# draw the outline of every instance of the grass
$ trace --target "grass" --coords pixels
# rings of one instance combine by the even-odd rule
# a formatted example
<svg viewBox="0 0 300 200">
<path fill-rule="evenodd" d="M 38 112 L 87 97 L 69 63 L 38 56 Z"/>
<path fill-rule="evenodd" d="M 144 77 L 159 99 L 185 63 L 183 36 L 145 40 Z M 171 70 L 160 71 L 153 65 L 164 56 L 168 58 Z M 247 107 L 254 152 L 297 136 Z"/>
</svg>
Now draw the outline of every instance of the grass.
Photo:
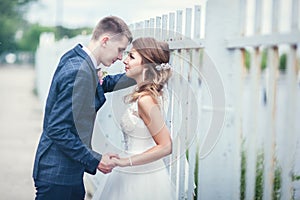
<svg viewBox="0 0 300 200">
<path fill-rule="evenodd" d="M 264 183 L 264 155 L 263 151 L 259 151 L 257 155 L 256 161 L 255 186 L 255 195 L 254 199 L 257 200 L 261 200 L 263 199 Z M 246 168 L 247 158 L 245 150 L 243 148 L 241 155 L 241 167 L 240 188 L 240 200 L 242 200 L 246 199 L 245 194 L 246 196 Z M 279 200 L 281 196 L 280 195 L 282 183 L 281 176 L 281 169 L 275 161 L 274 179 L 273 182 L 272 200 Z M 199 182 L 198 183 L 198 179 L 199 159 L 198 152 L 197 150 L 196 157 L 196 163 L 194 175 L 194 181 L 196 185 L 194 192 L 195 196 L 194 197 L 195 200 L 197 199 L 197 190 Z M 294 175 L 296 174 L 292 175 L 292 181 L 299 181 L 300 179 L 300 175 Z M 188 160 L 188 150 L 186 154 Z"/>
<path fill-rule="evenodd" d="M 254 199 L 257 200 L 261 200 L 263 199 L 263 195 L 264 187 L 263 189 L 264 181 L 264 155 L 262 151 L 260 151 L 257 155 L 256 163 L 255 186 L 255 194 Z M 247 164 L 246 154 L 244 150 L 242 152 L 241 167 L 240 196 L 240 200 L 244 200 L 245 199 L 246 187 L 246 162 Z M 273 200 L 278 200 L 280 199 L 281 179 L 281 169 L 276 165 L 274 173 L 273 191 L 272 192 Z"/>
</svg>

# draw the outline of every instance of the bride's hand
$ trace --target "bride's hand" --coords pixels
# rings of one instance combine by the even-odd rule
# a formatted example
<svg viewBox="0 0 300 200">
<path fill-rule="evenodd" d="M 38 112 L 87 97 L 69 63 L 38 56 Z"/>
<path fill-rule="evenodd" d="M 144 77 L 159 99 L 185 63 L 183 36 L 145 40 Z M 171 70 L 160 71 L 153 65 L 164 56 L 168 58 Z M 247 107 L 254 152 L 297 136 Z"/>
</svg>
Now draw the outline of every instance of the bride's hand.
<svg viewBox="0 0 300 200">
<path fill-rule="evenodd" d="M 118 158 L 114 157 L 113 159 L 112 157 L 112 161 L 116 164 L 115 165 L 120 167 L 124 167 L 128 166 L 128 163 L 125 161 L 128 161 L 124 158 Z"/>
</svg>

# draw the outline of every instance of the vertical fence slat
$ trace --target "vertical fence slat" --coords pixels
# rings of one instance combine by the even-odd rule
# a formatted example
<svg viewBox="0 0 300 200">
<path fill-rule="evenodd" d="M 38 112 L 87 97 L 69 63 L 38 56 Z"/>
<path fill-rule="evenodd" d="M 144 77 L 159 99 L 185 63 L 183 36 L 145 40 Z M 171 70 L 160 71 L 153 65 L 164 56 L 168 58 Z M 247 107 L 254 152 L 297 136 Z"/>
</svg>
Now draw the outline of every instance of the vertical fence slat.
<svg viewBox="0 0 300 200">
<path fill-rule="evenodd" d="M 281 199 L 283 200 L 288 199 L 292 199 L 293 191 L 292 180 L 295 157 L 295 154 L 297 138 L 297 133 L 298 135 L 300 130 L 296 131 L 295 126 L 295 120 L 296 115 L 295 111 L 297 88 L 297 71 L 298 73 L 297 64 L 297 50 L 296 46 L 291 46 L 289 50 L 287 62 L 287 102 L 286 124 L 286 128 L 285 126 L 286 134 L 285 138 L 286 152 L 282 168 L 282 174 L 281 179 L 282 177 Z"/>
<path fill-rule="evenodd" d="M 188 133 L 188 112 L 187 114 L 188 108 L 188 102 L 187 98 L 185 99 L 181 98 L 181 103 L 183 112 L 182 113 L 182 118 L 183 118 L 181 127 L 182 127 L 181 132 L 182 137 L 180 137 L 180 152 L 182 153 L 186 151 L 187 147 L 187 138 L 186 134 Z M 189 50 L 182 50 L 181 52 L 182 58 L 182 62 L 179 75 L 180 73 L 182 86 L 184 86 L 188 88 L 184 88 L 181 92 L 181 96 L 183 96 L 187 97 L 188 95 L 187 91 L 189 90 L 188 85 L 183 83 L 186 82 L 188 78 L 189 64 L 190 59 L 189 54 Z M 185 191 L 186 189 L 185 184 L 189 177 L 185 177 L 186 165 L 186 161 L 185 156 L 180 157 L 179 174 L 179 199 L 184 199 L 186 196 Z M 192 10 L 188 8 L 186 10 L 185 32 L 184 38 L 189 37 L 190 39 L 191 29 L 191 20 Z"/>
<path fill-rule="evenodd" d="M 155 28 L 155 19 L 154 18 L 150 18 L 149 26 L 150 30 L 149 31 L 149 35 L 153 37 L 155 36 L 155 30 L 154 32 Z"/>
<path fill-rule="evenodd" d="M 262 29 L 262 0 L 256 0 L 255 3 L 255 13 L 254 30 L 255 34 L 257 34 L 261 33 Z"/>
<path fill-rule="evenodd" d="M 181 199 L 184 200 L 186 197 L 186 181 L 188 181 L 188 177 L 184 176 L 186 175 L 186 156 L 187 144 L 186 137 L 188 129 L 187 130 L 188 124 L 188 99 L 186 98 L 178 98 L 181 100 L 180 102 L 182 110 L 182 123 L 181 123 L 179 132 L 180 138 L 179 136 L 180 150 L 181 156 L 179 162 L 179 189 L 178 194 L 179 198 L 177 199 Z M 180 73 L 179 71 L 181 89 L 179 93 L 180 97 L 188 97 L 188 86 L 186 83 L 187 77 L 186 75 L 188 70 L 187 65 L 186 53 L 182 50 L 181 59 L 183 59 L 180 63 Z"/>
<path fill-rule="evenodd" d="M 197 5 L 194 8 L 194 34 L 193 38 L 198 39 L 200 39 L 200 35 L 201 23 L 201 6 Z"/>
<path fill-rule="evenodd" d="M 134 30 L 134 37 L 138 36 L 136 37 L 138 37 L 142 34 L 140 34 L 139 24 L 137 21 L 134 25 L 135 29 Z"/>
<path fill-rule="evenodd" d="M 240 36 L 244 36 L 246 31 L 246 26 L 245 28 L 246 20 L 246 6 L 247 0 L 240 0 L 240 6 L 239 4 L 240 9 L 239 16 L 239 32 Z"/>
<path fill-rule="evenodd" d="M 242 130 L 243 110 L 243 102 L 238 98 L 243 96 L 244 87 L 244 64 L 245 62 L 243 52 L 244 54 L 244 50 L 236 49 L 233 53 L 233 59 L 232 66 L 233 72 L 236 76 L 233 79 L 233 85 L 234 93 L 235 95 L 233 104 L 235 104 L 236 108 L 236 110 L 234 114 L 235 121 L 235 135 L 236 147 L 237 151 L 232 153 L 236 153 L 235 154 L 236 161 L 235 159 L 236 164 L 233 176 L 237 177 L 239 181 L 235 183 L 233 193 L 233 199 L 243 199 L 240 197 L 241 175 L 241 167 L 242 145 L 242 140 L 243 134 Z"/>
<path fill-rule="evenodd" d="M 176 18 L 176 40 L 181 40 L 182 38 L 182 31 L 183 27 L 182 29 L 183 23 L 183 14 L 182 10 L 179 10 L 175 13 L 177 13 Z"/>
<path fill-rule="evenodd" d="M 276 33 L 279 29 L 279 13 L 280 15 L 279 8 L 279 0 L 273 0 L 272 3 L 273 1 L 272 10 L 272 16 L 271 29 L 273 33 Z"/>
<path fill-rule="evenodd" d="M 194 183 L 195 171 L 196 157 L 197 145 L 197 141 L 195 140 L 193 140 L 189 147 L 188 152 L 188 173 L 189 171 L 188 177 L 185 177 L 188 179 L 187 182 L 187 199 L 190 200 L 194 199 L 193 195 L 194 193 Z M 194 105 L 190 103 L 192 101 L 189 101 L 188 108 L 188 113 L 191 118 L 192 119 L 196 119 L 192 117 L 192 115 L 197 113 L 198 112 L 193 112 L 193 107 Z M 192 132 L 191 131 L 196 131 L 192 128 L 190 127 L 193 122 L 189 122 L 190 126 L 188 127 L 187 131 L 190 131 L 189 133 L 192 134 Z M 193 96 L 192 92 L 189 88 L 189 95 L 188 93 L 189 100 L 191 100 L 191 96 Z M 194 132 L 193 132 L 193 134 L 197 134 Z M 196 123 L 195 121 L 194 123 Z"/>
<path fill-rule="evenodd" d="M 144 26 L 147 30 L 150 26 L 150 20 L 145 20 L 144 22 Z"/>
<path fill-rule="evenodd" d="M 187 99 L 179 98 L 181 99 L 182 113 L 182 122 L 180 132 L 181 133 L 179 139 L 180 137 L 179 145 L 180 143 L 180 153 L 183 154 L 186 150 L 187 146 L 186 141 L 187 128 L 188 120 L 187 122 L 188 116 L 188 103 Z M 181 199 L 185 199 L 186 197 L 185 191 L 187 188 L 185 187 L 186 179 L 189 177 L 185 177 L 186 167 L 186 160 L 185 155 L 181 156 L 180 158 L 178 174 L 179 172 L 179 185 L 178 198 Z M 187 80 L 188 74 L 189 65 L 188 60 L 189 62 L 189 57 L 188 50 L 181 50 L 183 51 L 178 51 L 178 54 L 181 55 L 180 70 L 178 72 L 180 76 L 181 87 L 185 85 L 188 87 L 188 85 L 183 83 Z M 188 8 L 186 10 L 185 32 L 184 38 L 189 37 L 190 37 L 191 31 L 191 15 L 192 10 Z M 179 95 L 182 96 L 188 96 L 187 92 L 189 88 L 184 88 L 186 89 L 181 90 Z"/>
<path fill-rule="evenodd" d="M 150 26 L 150 20 L 145 20 L 144 23 L 144 35 L 148 37 L 150 36 L 150 30 L 149 32 Z"/>
<path fill-rule="evenodd" d="M 189 200 L 193 200 L 194 198 L 194 181 L 195 173 L 194 175 L 195 169 L 196 159 L 197 143 L 198 142 L 194 141 L 189 148 L 189 158 L 188 163 L 189 165 L 188 169 L 189 173 L 187 178 L 188 178 L 187 198 Z M 190 105 L 189 107 L 191 107 Z"/>
<path fill-rule="evenodd" d="M 189 73 L 190 75 L 192 68 L 192 60 L 191 54 L 192 56 L 192 50 L 187 49 L 182 51 L 184 58 L 184 63 L 183 67 L 184 67 L 183 71 L 185 71 L 184 76 L 185 77 L 187 82 L 189 83 L 190 79 Z M 185 30 L 185 34 L 184 38 L 191 38 L 192 22 L 192 9 L 187 7 L 186 12 Z M 192 111 L 191 106 L 192 106 L 190 101 L 186 101 L 185 103 L 187 106 L 187 119 L 186 123 L 188 123 L 189 124 L 187 127 L 186 131 L 185 142 L 184 142 L 187 146 L 189 143 L 189 134 L 191 134 L 190 130 L 189 129 L 191 125 L 190 125 L 189 118 L 191 117 L 191 113 Z M 194 166 L 190 166 L 195 164 L 195 155 L 191 155 L 190 159 L 189 160 L 189 173 L 193 173 L 194 171 Z M 193 154 L 193 151 L 195 146 L 193 144 L 191 148 L 189 151 L 189 153 Z M 191 176 L 188 176 L 186 181 L 185 182 L 189 183 L 194 180 L 190 180 Z M 186 90 L 187 92 L 191 90 L 191 89 L 188 83 L 187 86 Z M 187 97 L 191 98 L 191 94 L 187 93 Z M 185 188 L 188 189 L 188 192 L 191 192 L 190 188 Z"/>
<path fill-rule="evenodd" d="M 142 20 L 139 24 L 139 28 L 141 31 L 140 30 L 141 35 L 145 35 L 146 34 L 145 27 L 145 22 L 143 21 Z"/>
<path fill-rule="evenodd" d="M 178 158 L 177 157 L 178 154 L 177 149 L 177 137 L 175 125 L 176 124 L 175 119 L 175 113 L 179 112 L 178 111 L 178 105 L 176 101 L 176 99 L 175 90 L 171 88 L 170 89 L 171 93 L 170 98 L 170 106 L 169 110 L 170 116 L 170 132 L 172 137 L 173 143 L 172 149 L 173 153 L 171 154 L 170 167 L 169 171 L 170 173 L 172 182 L 176 184 L 174 185 L 177 186 L 177 166 L 176 162 Z M 173 76 L 170 81 L 170 85 L 172 85 L 175 89 L 177 85 L 177 82 L 178 80 Z M 176 60 L 177 60 L 176 56 L 173 51 L 172 56 L 172 60 L 171 62 L 173 67 L 175 67 Z"/>
<path fill-rule="evenodd" d="M 200 50 L 198 49 L 194 49 L 191 53 L 191 57 L 189 65 L 189 70 L 188 79 L 190 87 L 189 90 L 188 110 L 189 122 L 188 130 L 187 134 L 190 142 L 191 142 L 191 146 L 189 148 L 189 169 L 188 184 L 187 199 L 190 200 L 194 199 L 195 174 L 197 154 L 196 154 L 198 143 L 199 145 L 199 140 L 197 140 L 198 125 L 198 121 L 195 119 L 199 119 L 200 104 L 197 100 L 198 94 L 200 91 L 198 88 L 199 84 L 198 79 L 200 76 L 199 72 L 197 71 L 199 66 L 201 65 L 200 60 Z"/>
<path fill-rule="evenodd" d="M 185 25 L 185 33 L 184 37 L 187 38 L 191 38 L 192 28 L 191 24 L 192 22 L 192 9 L 190 8 L 186 8 L 186 12 Z"/>
<path fill-rule="evenodd" d="M 165 41 L 167 40 L 168 36 L 168 32 L 167 27 L 168 29 L 168 15 L 163 15 L 162 18 L 162 40 Z"/>
<path fill-rule="evenodd" d="M 177 114 L 181 112 L 180 107 L 180 103 L 177 95 L 180 84 L 178 75 L 177 73 L 172 76 L 172 77 L 170 81 L 170 85 L 173 86 L 170 89 L 172 93 L 170 98 L 171 102 L 171 117 L 170 128 L 171 134 L 173 141 L 173 148 L 172 146 L 173 152 L 171 158 L 172 166 L 171 164 L 170 169 L 171 179 L 174 184 L 175 182 L 177 200 L 178 199 L 179 181 L 178 170 L 180 155 L 180 142 L 178 130 L 178 126 L 177 126 L 180 122 L 178 121 Z M 180 62 L 180 58 L 177 52 L 175 51 L 173 52 L 172 53 L 172 59 L 171 63 L 174 68 L 174 71 L 179 71 L 180 67 L 178 63 Z"/>
<path fill-rule="evenodd" d="M 133 33 L 134 37 L 139 37 L 145 34 L 144 27 L 144 21 L 140 22 L 135 23 L 135 28 Z"/>
<path fill-rule="evenodd" d="M 276 89 L 277 91 L 276 82 L 277 77 L 276 76 L 279 63 L 278 47 L 273 47 L 268 49 L 268 53 L 267 58 L 268 56 L 267 68 L 268 72 L 267 97 L 267 113 L 266 126 L 268 127 L 265 133 L 264 144 L 264 186 L 263 199 L 266 200 L 273 199 L 272 195 L 273 195 L 274 176 L 275 170 L 275 160 L 276 162 L 275 153 L 275 147 L 276 143 L 275 142 L 276 134 L 274 125 L 276 121 L 275 122 L 276 114 Z"/>
<path fill-rule="evenodd" d="M 185 152 L 186 148 L 185 142 L 186 120 L 187 115 L 186 110 L 186 102 L 181 98 L 179 98 L 180 102 L 179 103 L 181 106 L 181 118 L 182 120 L 180 125 L 178 141 L 179 147 L 179 152 L 180 156 L 178 166 L 178 173 L 177 171 L 178 177 L 178 199 L 184 199 L 185 197 L 185 166 L 186 162 L 185 158 L 185 154 L 182 154 Z M 178 72 L 179 78 L 179 86 L 181 89 L 183 84 L 182 84 L 184 76 L 184 60 L 181 58 L 184 58 L 184 54 L 181 50 L 179 53 L 179 60 L 178 64 L 180 68 Z M 180 90 L 176 93 L 180 97 L 184 96 L 186 91 L 186 88 L 182 89 L 184 90 Z"/>
<path fill-rule="evenodd" d="M 134 24 L 130 24 L 129 27 L 129 28 L 132 32 L 135 28 Z"/>
<path fill-rule="evenodd" d="M 300 18 L 299 13 L 299 0 L 292 0 L 292 6 L 291 21 L 291 30 L 293 31 L 297 31 L 299 28 L 299 16 Z"/>
<path fill-rule="evenodd" d="M 197 183 L 196 181 L 195 183 L 197 186 L 196 191 L 195 189 L 197 196 L 197 200 L 200 200 L 200 194 L 202 187 L 200 190 L 200 184 L 199 180 L 201 179 L 201 173 L 200 168 L 201 156 L 199 150 L 200 144 L 202 141 L 202 135 L 200 127 L 201 127 L 200 121 L 198 128 L 197 126 L 197 165 L 198 165 L 196 169 L 198 174 L 195 174 Z M 196 96 L 199 107 L 198 111 L 199 109 L 198 119 L 201 120 L 202 114 L 201 110 L 202 100 L 202 90 L 203 92 L 202 85 L 201 85 L 203 80 L 201 79 L 204 78 L 200 75 L 197 80 L 198 82 L 197 86 L 199 88 L 196 94 Z M 204 49 L 201 53 L 200 51 L 199 60 L 199 72 L 201 75 L 201 73 L 200 69 L 203 67 L 201 67 L 203 64 L 203 53 Z"/>
<path fill-rule="evenodd" d="M 161 30 L 161 26 L 162 28 L 161 21 L 161 17 L 159 16 L 156 17 L 155 33 L 155 37 L 159 40 L 161 39 L 161 33 L 162 35 Z"/>
<path fill-rule="evenodd" d="M 177 121 L 175 121 L 175 117 L 173 114 L 172 127 L 172 132 L 171 132 L 173 136 L 173 148 L 174 154 L 172 154 L 172 158 L 175 162 L 173 164 L 170 169 L 171 178 L 174 183 L 176 183 L 177 194 L 176 192 L 177 200 L 179 197 L 179 183 L 180 179 L 178 175 L 179 170 L 179 164 L 178 160 L 179 160 L 178 154 L 180 157 L 180 148 L 179 144 L 180 140 L 178 139 L 179 137 L 176 133 L 175 131 L 179 131 L 175 128 Z M 172 96 L 171 96 L 173 104 L 173 113 L 180 113 L 179 108 L 178 96 L 177 91 L 180 86 L 178 74 L 177 72 L 172 78 L 173 82 L 177 83 L 175 84 L 171 84 L 174 86 Z M 171 63 L 174 68 L 174 71 L 180 71 L 180 61 L 181 55 L 180 57 L 181 52 L 180 50 L 176 50 L 172 52 L 172 59 Z M 182 34 L 182 11 L 177 11 L 176 20 L 176 33 L 177 37 Z"/>
<path fill-rule="evenodd" d="M 250 79 L 251 85 L 251 91 L 250 89 L 251 97 L 250 104 L 251 110 L 249 118 L 249 132 L 246 133 L 246 144 L 247 142 L 246 149 L 246 200 L 250 200 L 254 199 L 255 195 L 255 186 L 256 168 L 257 156 L 258 150 L 257 152 L 258 144 L 257 146 L 258 121 L 258 117 L 257 113 L 259 104 L 259 94 L 260 72 L 260 53 L 258 48 L 254 48 L 254 52 L 251 52 L 250 76 L 251 80 Z"/>
<path fill-rule="evenodd" d="M 168 39 L 169 41 L 173 41 L 175 36 L 175 13 L 169 13 L 169 31 L 168 36 L 169 34 Z"/>
</svg>

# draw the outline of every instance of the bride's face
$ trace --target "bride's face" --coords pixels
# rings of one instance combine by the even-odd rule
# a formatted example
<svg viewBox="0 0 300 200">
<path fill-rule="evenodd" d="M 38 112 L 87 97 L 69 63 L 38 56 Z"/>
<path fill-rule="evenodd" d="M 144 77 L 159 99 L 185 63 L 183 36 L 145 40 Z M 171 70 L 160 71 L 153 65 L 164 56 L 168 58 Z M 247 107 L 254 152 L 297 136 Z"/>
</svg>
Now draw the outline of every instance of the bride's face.
<svg viewBox="0 0 300 200">
<path fill-rule="evenodd" d="M 124 61 L 126 74 L 129 77 L 135 79 L 138 83 L 142 81 L 142 76 L 144 68 L 142 65 L 142 58 L 140 54 L 134 49 L 130 49 L 132 50 L 128 53 L 128 55 Z"/>
</svg>

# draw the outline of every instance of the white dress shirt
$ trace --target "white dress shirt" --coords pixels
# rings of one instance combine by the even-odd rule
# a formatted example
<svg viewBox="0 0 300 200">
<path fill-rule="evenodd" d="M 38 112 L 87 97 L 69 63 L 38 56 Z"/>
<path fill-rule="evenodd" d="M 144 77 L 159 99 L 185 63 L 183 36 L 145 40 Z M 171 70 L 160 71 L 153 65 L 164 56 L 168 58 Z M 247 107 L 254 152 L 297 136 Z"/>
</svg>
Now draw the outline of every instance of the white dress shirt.
<svg viewBox="0 0 300 200">
<path fill-rule="evenodd" d="M 94 66 L 97 70 L 100 69 L 100 66 L 97 65 L 97 63 L 96 59 L 92 53 L 87 47 L 82 44 L 80 45 L 82 45 L 82 49 L 88 54 L 91 59 Z"/>
</svg>

